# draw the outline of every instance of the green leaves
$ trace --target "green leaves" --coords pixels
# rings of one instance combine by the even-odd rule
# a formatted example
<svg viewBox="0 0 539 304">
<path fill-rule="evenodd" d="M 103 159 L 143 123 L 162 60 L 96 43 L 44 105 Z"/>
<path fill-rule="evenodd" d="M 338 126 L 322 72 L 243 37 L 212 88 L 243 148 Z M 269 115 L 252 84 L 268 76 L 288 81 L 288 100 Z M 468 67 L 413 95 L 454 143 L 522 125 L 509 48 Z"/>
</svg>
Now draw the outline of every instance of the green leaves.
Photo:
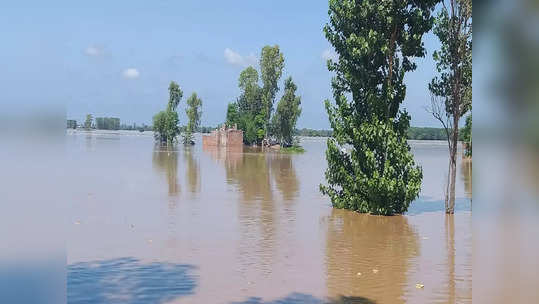
<svg viewBox="0 0 539 304">
<path fill-rule="evenodd" d="M 277 109 L 272 119 L 272 123 L 273 135 L 278 138 L 282 146 L 291 146 L 293 143 L 293 136 L 297 120 L 301 113 L 301 98 L 296 95 L 297 86 L 294 83 L 291 77 L 290 77 L 285 80 L 285 90 L 283 96 L 277 105 Z"/>
<path fill-rule="evenodd" d="M 176 109 L 183 95 L 183 92 L 180 88 L 178 84 L 171 80 L 169 87 L 169 100 L 165 111 L 162 111 L 156 114 L 153 118 L 153 126 L 154 134 L 155 138 L 161 142 L 171 143 L 175 141 L 180 132 L 179 127 L 179 119 L 177 114 Z"/>
<path fill-rule="evenodd" d="M 425 52 L 421 40 L 422 36 L 431 29 L 433 20 L 431 14 L 437 0 L 416 1 L 412 0 L 377 1 L 331 0 L 329 4 L 329 22 L 324 28 L 325 35 L 339 56 L 339 61 L 328 66 L 329 70 L 335 72 L 332 84 L 335 103 L 325 102 L 334 138 L 328 140 L 326 155 L 328 166 L 326 173 L 327 185 L 320 185 L 320 191 L 329 196 L 334 207 L 378 214 L 404 213 L 411 201 L 418 196 L 421 185 L 422 171 L 415 163 L 406 140 L 410 117 L 405 111 L 398 110 L 406 95 L 404 76 L 406 72 L 415 70 L 416 65 L 411 59 L 423 56 Z"/>
<path fill-rule="evenodd" d="M 194 91 L 191 96 L 186 100 L 187 106 L 185 111 L 188 119 L 188 123 L 185 129 L 183 136 L 183 144 L 194 144 L 193 134 L 200 124 L 200 120 L 202 113 L 199 108 L 202 106 L 202 101 L 197 95 Z"/>
</svg>

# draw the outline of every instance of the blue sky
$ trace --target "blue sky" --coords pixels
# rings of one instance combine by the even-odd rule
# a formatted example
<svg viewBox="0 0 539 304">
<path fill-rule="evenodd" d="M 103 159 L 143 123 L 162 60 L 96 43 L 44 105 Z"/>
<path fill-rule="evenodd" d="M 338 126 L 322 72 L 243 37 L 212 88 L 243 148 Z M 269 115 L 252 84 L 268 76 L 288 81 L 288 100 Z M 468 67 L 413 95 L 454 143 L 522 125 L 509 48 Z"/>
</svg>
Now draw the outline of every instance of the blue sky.
<svg viewBox="0 0 539 304">
<path fill-rule="evenodd" d="M 326 67 L 325 58 L 332 53 L 321 29 L 327 20 L 327 1 L 157 1 L 43 1 L 37 2 L 19 1 L 2 5 L 0 12 L 0 27 L 2 31 L 0 54 L 0 86 L 4 98 L 10 102 L 36 105 L 57 102 L 65 104 L 68 118 L 82 120 L 87 112 L 97 116 L 121 117 L 122 123 L 151 123 L 152 115 L 164 108 L 167 101 L 167 87 L 171 80 L 178 82 L 185 93 L 183 101 L 195 90 L 203 100 L 202 125 L 215 125 L 224 121 L 226 105 L 239 95 L 237 81 L 239 74 L 248 64 L 257 62 L 262 46 L 278 44 L 285 56 L 285 68 L 282 79 L 291 75 L 299 87 L 303 111 L 297 126 L 318 129 L 330 127 L 322 100 L 331 97 L 330 82 L 331 76 Z M 406 76 L 407 96 L 403 106 L 411 113 L 413 126 L 439 126 L 423 108 L 430 103 L 427 84 L 434 75 L 433 50 L 438 47 L 437 38 L 430 34 L 424 38 L 428 53 L 426 58 L 418 59 L 418 69 Z M 181 120 L 185 122 L 182 108 Z"/>
</svg>

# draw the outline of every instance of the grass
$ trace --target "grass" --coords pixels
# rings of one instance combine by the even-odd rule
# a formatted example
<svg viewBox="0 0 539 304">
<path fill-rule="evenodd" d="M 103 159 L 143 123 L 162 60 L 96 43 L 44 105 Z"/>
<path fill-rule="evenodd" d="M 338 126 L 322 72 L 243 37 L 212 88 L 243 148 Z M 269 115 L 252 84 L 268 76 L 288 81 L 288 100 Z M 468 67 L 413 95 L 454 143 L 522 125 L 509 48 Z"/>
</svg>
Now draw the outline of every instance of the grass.
<svg viewBox="0 0 539 304">
<path fill-rule="evenodd" d="M 280 150 L 281 153 L 291 153 L 289 154 L 304 153 L 305 151 L 305 149 L 303 147 L 299 146 L 292 146 L 290 147 L 281 147 Z"/>
</svg>

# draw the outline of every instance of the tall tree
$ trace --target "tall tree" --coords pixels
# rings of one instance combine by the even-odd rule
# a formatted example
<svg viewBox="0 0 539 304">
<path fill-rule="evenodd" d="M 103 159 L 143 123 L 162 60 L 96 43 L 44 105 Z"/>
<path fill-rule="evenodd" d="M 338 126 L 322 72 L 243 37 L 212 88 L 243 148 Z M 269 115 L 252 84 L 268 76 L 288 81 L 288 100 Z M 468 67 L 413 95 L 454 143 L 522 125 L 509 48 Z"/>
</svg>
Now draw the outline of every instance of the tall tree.
<svg viewBox="0 0 539 304">
<path fill-rule="evenodd" d="M 273 105 L 276 94 L 279 90 L 278 83 L 281 77 L 284 66 L 284 57 L 280 50 L 278 45 L 270 46 L 263 46 L 260 61 L 261 77 L 263 85 L 262 90 L 262 100 L 265 107 L 264 109 L 265 123 L 265 137 L 268 137 L 270 119 L 273 109 Z"/>
<path fill-rule="evenodd" d="M 406 88 L 403 80 L 406 72 L 413 71 L 417 65 L 411 61 L 414 57 L 423 57 L 425 53 L 421 37 L 432 28 L 434 18 L 430 15 L 438 0 L 398 0 L 390 1 L 368 0 L 329 0 L 329 22 L 324 28 L 325 35 L 338 55 L 338 61 L 328 60 L 328 69 L 336 74 L 331 83 L 336 104 L 325 101 L 334 138 L 328 140 L 326 155 L 328 166 L 325 174 L 328 185 L 320 185 L 321 192 L 330 197 L 334 207 L 385 215 L 406 212 L 411 201 L 417 197 L 421 188 L 422 170 L 415 163 L 406 140 L 410 117 L 406 111 L 398 109 L 405 98 Z"/>
<path fill-rule="evenodd" d="M 240 121 L 240 113 L 239 113 L 237 104 L 238 103 L 232 102 L 228 104 L 227 109 L 226 120 L 225 125 L 228 127 L 232 127 L 236 125 L 236 127 L 237 127 Z"/>
<path fill-rule="evenodd" d="M 187 100 L 186 114 L 188 119 L 188 123 L 185 129 L 183 136 L 183 144 L 194 144 L 193 133 L 196 131 L 200 124 L 200 120 L 202 113 L 201 111 L 202 101 L 194 91 L 191 96 Z"/>
<path fill-rule="evenodd" d="M 259 75 L 255 68 L 249 66 L 240 73 L 239 81 L 238 85 L 241 91 L 241 95 L 238 99 L 238 106 L 242 112 L 249 112 L 254 114 L 258 113 L 262 110 L 261 89 L 258 84 L 259 80 Z"/>
<path fill-rule="evenodd" d="M 447 132 L 449 151 L 449 163 L 448 182 L 445 200 L 446 213 L 454 214 L 455 198 L 456 160 L 459 135 L 459 120 L 471 109 L 472 97 L 472 0 L 443 0 L 441 10 L 437 17 L 434 32 L 438 37 L 441 43 L 441 49 L 434 52 L 433 57 L 436 62 L 438 75 L 432 79 L 429 88 L 433 97 L 430 111 L 443 125 Z"/>
<path fill-rule="evenodd" d="M 183 92 L 177 83 L 172 80 L 168 88 L 169 92 L 169 99 L 167 105 L 166 110 L 158 112 L 153 118 L 153 129 L 155 137 L 158 140 L 162 143 L 166 143 L 170 144 L 176 140 L 176 138 L 180 132 L 179 125 L 179 121 L 178 114 L 176 110 L 182 97 L 183 97 Z"/>
<path fill-rule="evenodd" d="M 297 86 L 296 86 L 291 77 L 288 77 L 285 81 L 284 95 L 277 104 L 276 111 L 272 118 L 273 134 L 278 139 L 282 146 L 291 146 L 293 143 L 293 136 L 297 120 L 301 113 L 301 98 L 296 95 Z"/>
<path fill-rule="evenodd" d="M 87 113 L 86 118 L 84 125 L 85 129 L 89 130 L 90 129 L 92 128 L 93 117 L 92 114 L 88 114 Z"/>
</svg>

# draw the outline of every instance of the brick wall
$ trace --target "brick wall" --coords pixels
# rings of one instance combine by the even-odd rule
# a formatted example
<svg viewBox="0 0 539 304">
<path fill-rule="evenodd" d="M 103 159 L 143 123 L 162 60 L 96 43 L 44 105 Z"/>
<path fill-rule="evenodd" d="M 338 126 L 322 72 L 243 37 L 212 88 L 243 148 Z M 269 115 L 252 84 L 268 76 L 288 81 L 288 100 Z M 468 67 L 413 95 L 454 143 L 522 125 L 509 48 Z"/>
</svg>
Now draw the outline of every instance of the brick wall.
<svg viewBox="0 0 539 304">
<path fill-rule="evenodd" d="M 227 130 L 227 146 L 231 146 L 229 147 L 236 146 L 242 146 L 243 144 L 243 131 L 241 130 Z"/>
<path fill-rule="evenodd" d="M 222 129 L 212 131 L 209 135 L 203 135 L 202 142 L 203 140 L 203 147 L 215 146 L 230 147 L 243 147 L 243 130 L 229 129 L 226 130 Z"/>
</svg>

